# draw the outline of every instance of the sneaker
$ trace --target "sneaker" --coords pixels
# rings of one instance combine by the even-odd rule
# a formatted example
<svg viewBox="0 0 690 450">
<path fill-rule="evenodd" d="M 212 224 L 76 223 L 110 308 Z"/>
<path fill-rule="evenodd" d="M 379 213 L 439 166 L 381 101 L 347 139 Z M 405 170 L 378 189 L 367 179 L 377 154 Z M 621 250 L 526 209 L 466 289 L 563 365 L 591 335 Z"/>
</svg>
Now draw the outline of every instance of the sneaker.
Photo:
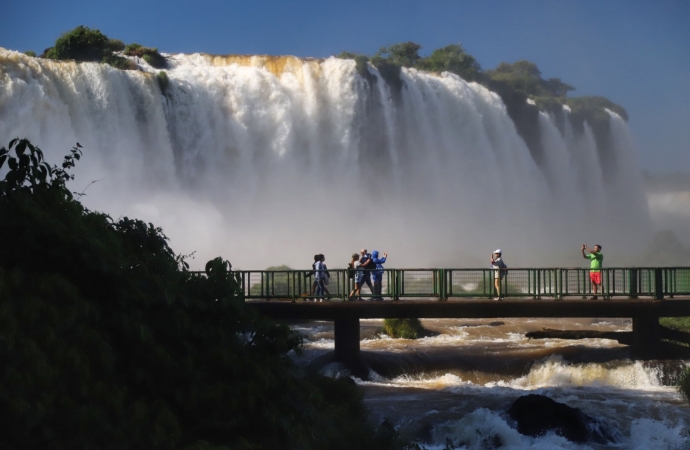
<svg viewBox="0 0 690 450">
<path fill-rule="evenodd" d="M 500 301 L 501 299 L 497 297 L 493 298 L 492 300 L 496 301 Z"/>
</svg>

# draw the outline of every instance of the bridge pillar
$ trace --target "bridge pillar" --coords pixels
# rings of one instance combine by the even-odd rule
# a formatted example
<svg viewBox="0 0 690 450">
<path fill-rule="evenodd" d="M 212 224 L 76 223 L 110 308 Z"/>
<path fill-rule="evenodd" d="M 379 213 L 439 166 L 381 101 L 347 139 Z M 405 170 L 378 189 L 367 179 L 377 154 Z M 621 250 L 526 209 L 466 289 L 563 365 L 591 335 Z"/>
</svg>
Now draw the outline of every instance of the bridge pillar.
<svg viewBox="0 0 690 450">
<path fill-rule="evenodd" d="M 633 317 L 632 348 L 632 352 L 635 357 L 644 358 L 654 357 L 658 346 L 660 334 L 659 325 L 659 317 L 652 315 L 640 316 Z"/>
<path fill-rule="evenodd" d="M 334 323 L 335 345 L 335 360 L 347 364 L 354 364 L 359 362 L 360 346 L 360 326 L 358 317 L 344 317 L 335 319 Z"/>
</svg>

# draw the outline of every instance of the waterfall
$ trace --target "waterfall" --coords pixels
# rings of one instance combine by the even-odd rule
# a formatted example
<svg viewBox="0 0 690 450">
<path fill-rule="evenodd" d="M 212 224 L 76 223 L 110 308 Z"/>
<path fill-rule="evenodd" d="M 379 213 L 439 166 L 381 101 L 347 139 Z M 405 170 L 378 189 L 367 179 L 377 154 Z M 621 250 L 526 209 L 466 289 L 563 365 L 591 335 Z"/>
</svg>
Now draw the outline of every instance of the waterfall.
<svg viewBox="0 0 690 450">
<path fill-rule="evenodd" d="M 198 252 L 192 266 L 201 267 L 207 259 L 221 255 L 238 267 L 247 269 L 285 263 L 297 268 L 308 266 L 314 253 L 326 253 L 332 267 L 343 267 L 352 252 L 364 247 L 389 252 L 391 266 L 486 266 L 486 255 L 499 246 L 511 267 L 567 262 L 583 242 L 626 247 L 648 238 L 650 222 L 630 133 L 623 119 L 611 112 L 610 148 L 600 148 L 586 123 L 583 132 L 572 131 L 566 110 L 562 119 L 542 113 L 538 119 L 546 158 L 537 165 L 498 95 L 449 73 L 433 74 L 403 68 L 401 90 L 389 86 L 372 66 L 366 78 L 357 74 L 354 61 L 331 58 L 323 60 L 259 56 L 169 55 L 169 87 L 162 93 L 153 68 L 138 60 L 142 71 L 122 71 L 102 64 L 49 61 L 0 48 L 0 145 L 15 137 L 26 137 L 43 149 L 49 161 L 56 164 L 77 141 L 86 149 L 71 188 L 80 193 L 91 181 L 83 201 L 89 208 L 150 221 L 163 228 L 178 253 Z"/>
</svg>

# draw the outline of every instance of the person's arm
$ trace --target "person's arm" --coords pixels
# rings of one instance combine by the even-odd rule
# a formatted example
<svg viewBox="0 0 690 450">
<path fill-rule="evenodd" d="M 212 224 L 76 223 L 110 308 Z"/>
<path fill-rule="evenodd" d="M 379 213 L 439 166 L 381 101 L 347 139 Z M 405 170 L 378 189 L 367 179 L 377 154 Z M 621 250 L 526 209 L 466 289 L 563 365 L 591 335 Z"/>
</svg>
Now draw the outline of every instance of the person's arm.
<svg viewBox="0 0 690 450">
<path fill-rule="evenodd" d="M 587 246 L 584 244 L 583 244 L 581 249 L 583 258 L 588 259 L 589 259 L 585 253 L 586 248 L 588 250 Z"/>
</svg>

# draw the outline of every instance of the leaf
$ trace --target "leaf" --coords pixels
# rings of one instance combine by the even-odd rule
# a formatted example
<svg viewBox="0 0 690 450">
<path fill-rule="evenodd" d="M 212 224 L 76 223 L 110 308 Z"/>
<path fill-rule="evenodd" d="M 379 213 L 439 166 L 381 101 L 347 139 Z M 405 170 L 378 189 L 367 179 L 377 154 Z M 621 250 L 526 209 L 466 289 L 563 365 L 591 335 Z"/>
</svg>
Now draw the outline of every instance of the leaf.
<svg viewBox="0 0 690 450">
<path fill-rule="evenodd" d="M 18 163 L 16 159 L 17 158 L 12 157 L 10 159 L 9 157 L 8 164 L 9 166 L 12 171 L 16 171 L 18 167 Z"/>
<path fill-rule="evenodd" d="M 25 140 L 21 140 L 17 146 L 16 145 L 15 151 L 17 155 L 18 156 L 19 156 L 23 155 L 26 149 L 26 142 Z"/>
<path fill-rule="evenodd" d="M 8 155 L 6 154 L 4 154 L 0 156 L 0 167 L 1 169 L 8 157 Z"/>
</svg>

